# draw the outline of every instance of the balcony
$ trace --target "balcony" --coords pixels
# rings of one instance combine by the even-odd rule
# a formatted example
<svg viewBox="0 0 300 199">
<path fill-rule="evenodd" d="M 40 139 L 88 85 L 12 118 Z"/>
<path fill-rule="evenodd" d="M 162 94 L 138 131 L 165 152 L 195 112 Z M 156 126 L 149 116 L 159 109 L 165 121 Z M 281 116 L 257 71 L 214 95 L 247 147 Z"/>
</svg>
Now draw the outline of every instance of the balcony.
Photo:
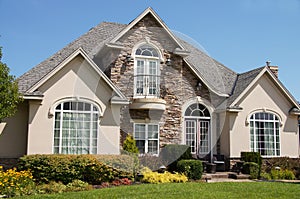
<svg viewBox="0 0 300 199">
<path fill-rule="evenodd" d="M 131 109 L 142 109 L 161 110 L 165 110 L 166 101 L 160 98 L 160 76 L 156 75 L 137 75 L 135 76 L 134 77 L 134 96 L 132 102 L 129 107 Z"/>
</svg>

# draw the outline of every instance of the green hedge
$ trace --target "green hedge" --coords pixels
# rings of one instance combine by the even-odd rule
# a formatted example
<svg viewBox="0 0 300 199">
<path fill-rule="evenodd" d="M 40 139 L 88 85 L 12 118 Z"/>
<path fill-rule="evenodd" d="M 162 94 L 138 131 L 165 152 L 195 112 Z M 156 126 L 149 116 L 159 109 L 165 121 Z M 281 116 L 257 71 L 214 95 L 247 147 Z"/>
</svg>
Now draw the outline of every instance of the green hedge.
<svg viewBox="0 0 300 199">
<path fill-rule="evenodd" d="M 249 174 L 250 175 L 250 179 L 258 179 L 259 177 L 259 165 L 257 163 L 251 162 L 247 162 L 243 164 L 242 173 L 247 174 Z"/>
<path fill-rule="evenodd" d="M 202 162 L 199 160 L 180 160 L 177 164 L 177 171 L 182 173 L 186 175 L 189 179 L 197 180 L 201 179 L 203 170 L 202 166 Z"/>
<path fill-rule="evenodd" d="M 20 158 L 18 165 L 18 170 L 25 170 L 30 169 L 36 182 L 41 183 L 48 183 L 52 181 L 61 182 L 67 184 L 75 180 L 81 180 L 90 184 L 100 184 L 103 182 L 109 182 L 113 180 L 117 177 L 126 176 L 127 172 L 113 168 L 112 166 L 108 166 L 105 164 L 97 160 L 97 157 L 92 155 L 29 155 Z"/>
<path fill-rule="evenodd" d="M 163 148 L 162 149 L 160 153 L 160 158 L 162 162 L 165 166 L 167 166 L 168 171 L 176 171 L 177 169 L 177 162 L 184 159 L 193 159 L 191 154 L 190 147 L 186 145 L 169 144 L 171 145 L 167 145 Z"/>
<path fill-rule="evenodd" d="M 257 164 L 258 164 L 258 177 L 260 176 L 262 163 L 262 158 L 259 152 L 241 152 L 241 161 L 248 162 L 253 162 Z"/>
</svg>

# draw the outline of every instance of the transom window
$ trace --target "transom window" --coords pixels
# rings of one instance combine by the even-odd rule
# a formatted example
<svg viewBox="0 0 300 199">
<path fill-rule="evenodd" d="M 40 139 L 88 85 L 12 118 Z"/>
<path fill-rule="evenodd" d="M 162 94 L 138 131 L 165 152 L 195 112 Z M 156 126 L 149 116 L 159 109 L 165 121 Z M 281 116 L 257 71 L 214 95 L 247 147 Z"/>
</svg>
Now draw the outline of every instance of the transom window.
<svg viewBox="0 0 300 199">
<path fill-rule="evenodd" d="M 157 50 L 152 47 L 152 46 L 146 44 L 141 46 L 136 50 L 135 55 L 146 56 L 150 57 L 154 57 L 158 58 L 159 56 Z"/>
<path fill-rule="evenodd" d="M 92 104 L 84 102 L 79 102 L 70 101 L 66 102 L 63 102 L 56 107 L 55 110 L 54 138 L 54 153 L 59 154 L 97 154 L 98 125 L 99 112 L 97 107 Z"/>
<path fill-rule="evenodd" d="M 158 97 L 159 95 L 160 82 L 159 71 L 159 55 L 156 49 L 151 46 L 147 44 L 141 46 L 137 49 L 135 53 L 136 57 L 135 61 L 134 82 L 134 96 L 137 97 L 141 96 L 142 97 Z"/>
<path fill-rule="evenodd" d="M 256 152 L 260 152 L 261 155 L 266 157 L 279 156 L 280 156 L 280 142 L 279 129 L 280 123 L 279 118 L 275 115 L 271 113 L 258 112 L 250 116 L 250 138 L 251 150 Z"/>
<path fill-rule="evenodd" d="M 140 153 L 143 154 L 149 153 L 150 154 L 158 154 L 159 152 L 159 126 L 156 124 L 134 124 L 134 137 L 136 141 L 136 144 L 138 148 Z"/>
</svg>

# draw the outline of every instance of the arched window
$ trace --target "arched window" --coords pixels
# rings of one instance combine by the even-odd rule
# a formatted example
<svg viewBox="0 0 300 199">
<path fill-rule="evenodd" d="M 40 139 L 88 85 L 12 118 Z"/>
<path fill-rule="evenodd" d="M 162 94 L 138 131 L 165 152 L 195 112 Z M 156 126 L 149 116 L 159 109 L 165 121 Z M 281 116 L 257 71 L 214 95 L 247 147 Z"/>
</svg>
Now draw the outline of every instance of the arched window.
<svg viewBox="0 0 300 199">
<path fill-rule="evenodd" d="M 194 103 L 187 108 L 184 115 L 185 119 L 185 139 L 186 145 L 190 146 L 191 148 L 191 152 L 194 154 L 201 155 L 205 155 L 209 153 L 210 151 L 210 140 L 209 136 L 210 130 L 210 114 L 207 108 L 203 105 L 198 103 Z"/>
<path fill-rule="evenodd" d="M 69 101 L 64 102 L 56 106 L 55 111 L 54 137 L 54 153 L 59 154 L 97 154 L 98 125 L 99 111 L 95 105 L 85 102 Z"/>
<path fill-rule="evenodd" d="M 160 80 L 159 77 L 159 54 L 157 50 L 155 48 L 148 44 L 144 44 L 137 48 L 135 52 L 135 58 L 134 85 L 134 96 L 136 97 L 143 96 L 143 97 L 147 96 L 158 97 L 159 95 Z"/>
<path fill-rule="evenodd" d="M 280 139 L 279 132 L 280 122 L 278 117 L 272 113 L 258 112 L 259 113 L 255 113 L 250 116 L 250 140 L 251 150 L 256 152 L 260 152 L 261 155 L 266 157 L 279 156 L 280 156 Z"/>
</svg>

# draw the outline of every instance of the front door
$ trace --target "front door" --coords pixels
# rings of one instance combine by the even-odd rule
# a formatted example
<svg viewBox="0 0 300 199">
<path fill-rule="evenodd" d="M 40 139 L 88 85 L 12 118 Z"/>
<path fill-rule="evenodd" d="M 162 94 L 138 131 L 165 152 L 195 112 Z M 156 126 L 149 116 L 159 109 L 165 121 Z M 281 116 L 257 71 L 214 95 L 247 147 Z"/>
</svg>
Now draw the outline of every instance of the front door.
<svg viewBox="0 0 300 199">
<path fill-rule="evenodd" d="M 210 142 L 209 136 L 210 122 L 209 120 L 201 119 L 186 119 L 185 122 L 185 132 L 186 138 L 185 136 L 186 141 L 186 145 L 189 145 L 191 148 L 191 152 L 192 154 L 196 154 L 200 156 L 204 155 L 204 156 L 209 153 Z"/>
</svg>

